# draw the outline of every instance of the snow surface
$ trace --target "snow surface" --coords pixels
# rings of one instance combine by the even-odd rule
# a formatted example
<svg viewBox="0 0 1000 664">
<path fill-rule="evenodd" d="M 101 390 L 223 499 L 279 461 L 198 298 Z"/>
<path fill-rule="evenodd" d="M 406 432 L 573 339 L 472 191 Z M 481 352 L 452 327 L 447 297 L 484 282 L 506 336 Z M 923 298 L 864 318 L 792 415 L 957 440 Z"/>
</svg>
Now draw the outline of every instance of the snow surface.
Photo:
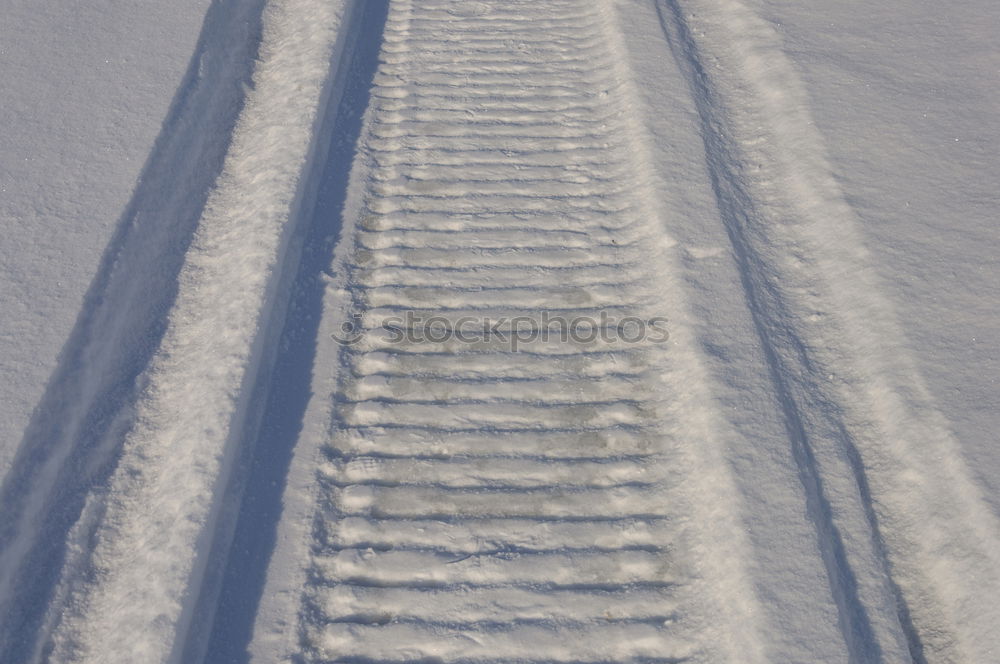
<svg viewBox="0 0 1000 664">
<path fill-rule="evenodd" d="M 794 3 L 775 0 L 490 0 L 230 0 L 173 7 L 91 0 L 56 9 L 2 0 L 3 120 L 26 130 L 0 136 L 4 234 L 0 477 L 0 661 L 116 662 L 331 661 L 992 662 L 1000 651 L 1000 530 L 996 448 L 997 198 L 997 8 L 976 2 L 942 13 L 930 3 Z M 670 340 L 604 345 L 527 339 L 516 353 L 504 338 L 399 343 L 387 321 L 407 310 L 453 320 L 550 315 L 666 317 Z"/>
<path fill-rule="evenodd" d="M 36 407 L 57 367 L 58 356 L 73 352 L 67 345 L 102 257 L 119 227 L 128 223 L 130 201 L 138 197 L 137 180 L 149 163 L 157 137 L 174 101 L 188 86 L 186 74 L 208 3 L 204 0 L 185 0 L 166 6 L 155 3 L 124 3 L 114 0 L 96 0 L 44 6 L 30 0 L 5 0 L 0 7 L 0 56 L 2 60 L 0 121 L 5 129 L 0 135 L 0 217 L 5 225 L 0 251 L 0 300 L 5 308 L 0 323 L 0 476 L 5 475 Z"/>
<path fill-rule="evenodd" d="M 995 3 L 958 3 L 942 18 L 940 3 L 912 2 L 902 7 L 881 3 L 757 2 L 762 16 L 775 24 L 784 50 L 802 75 L 818 130 L 823 134 L 838 182 L 857 214 L 885 287 L 892 295 L 911 352 L 995 510 L 1000 508 L 1000 453 L 996 433 L 1000 428 L 1000 353 L 1000 296 L 1000 263 L 997 259 L 996 173 L 1000 167 L 1000 75 L 1000 52 L 994 34 L 1000 22 L 1000 7 Z"/>
</svg>

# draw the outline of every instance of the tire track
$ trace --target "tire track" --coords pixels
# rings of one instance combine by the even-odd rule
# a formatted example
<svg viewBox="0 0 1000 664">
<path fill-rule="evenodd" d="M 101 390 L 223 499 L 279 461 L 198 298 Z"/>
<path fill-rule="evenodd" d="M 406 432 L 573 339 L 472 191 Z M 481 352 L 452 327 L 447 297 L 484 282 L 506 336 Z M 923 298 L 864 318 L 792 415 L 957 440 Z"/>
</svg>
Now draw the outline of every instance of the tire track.
<svg viewBox="0 0 1000 664">
<path fill-rule="evenodd" d="M 351 177 L 355 188 L 334 273 L 347 306 L 345 334 L 356 335 L 332 360 L 339 369 L 330 441 L 321 446 L 308 570 L 301 595 L 298 656 L 307 661 L 680 661 L 731 658 L 732 607 L 696 579 L 719 569 L 692 554 L 699 547 L 698 504 L 721 489 L 693 498 L 705 455 L 690 437 L 713 433 L 690 419 L 712 421 L 710 406 L 692 402 L 690 350 L 655 341 L 527 340 L 511 348 L 516 326 L 501 334 L 434 342 L 413 335 L 430 329 L 394 319 L 413 312 L 457 330 L 464 319 L 537 320 L 545 313 L 599 320 L 602 313 L 646 322 L 664 315 L 664 282 L 673 306 L 684 306 L 666 274 L 670 241 L 662 232 L 648 186 L 648 164 L 637 154 L 630 81 L 609 41 L 617 39 L 605 8 L 579 2 L 392 2 L 361 144 Z"/>
</svg>

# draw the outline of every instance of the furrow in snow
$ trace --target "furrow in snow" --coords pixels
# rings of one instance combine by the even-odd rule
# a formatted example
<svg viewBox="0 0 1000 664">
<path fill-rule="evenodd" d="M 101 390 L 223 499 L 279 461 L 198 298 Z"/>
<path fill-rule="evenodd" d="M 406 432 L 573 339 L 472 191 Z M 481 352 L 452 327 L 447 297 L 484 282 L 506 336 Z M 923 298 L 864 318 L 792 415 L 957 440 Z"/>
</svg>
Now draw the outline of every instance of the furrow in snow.
<svg viewBox="0 0 1000 664">
<path fill-rule="evenodd" d="M 135 408 L 123 414 L 124 443 L 106 485 L 94 488 L 70 541 L 71 553 L 61 571 L 58 599 L 49 606 L 48 630 L 40 635 L 34 657 L 39 661 L 128 663 L 182 661 L 200 593 L 211 593 L 211 584 L 203 585 L 209 549 L 227 538 L 230 526 L 220 520 L 236 459 L 256 426 L 257 378 L 267 374 L 284 308 L 288 283 L 298 255 L 294 221 L 309 198 L 308 183 L 302 180 L 316 148 L 316 122 L 329 89 L 330 61 L 344 45 L 340 28 L 349 3 L 302 0 L 271 0 L 265 7 L 258 63 L 219 178 L 209 196 L 179 272 L 176 298 L 166 316 L 166 330 L 143 375 Z"/>
<path fill-rule="evenodd" d="M 660 20 L 695 99 L 715 194 L 741 271 L 749 306 L 783 410 L 831 588 L 840 613 L 841 628 L 851 661 L 979 662 L 992 660 L 1000 649 L 995 627 L 1000 623 L 1000 524 L 984 502 L 954 439 L 906 349 L 903 334 L 871 266 L 879 257 L 865 249 L 857 217 L 833 176 L 822 139 L 811 118 L 808 98 L 773 26 L 754 14 L 743 0 L 659 0 Z"/>
</svg>

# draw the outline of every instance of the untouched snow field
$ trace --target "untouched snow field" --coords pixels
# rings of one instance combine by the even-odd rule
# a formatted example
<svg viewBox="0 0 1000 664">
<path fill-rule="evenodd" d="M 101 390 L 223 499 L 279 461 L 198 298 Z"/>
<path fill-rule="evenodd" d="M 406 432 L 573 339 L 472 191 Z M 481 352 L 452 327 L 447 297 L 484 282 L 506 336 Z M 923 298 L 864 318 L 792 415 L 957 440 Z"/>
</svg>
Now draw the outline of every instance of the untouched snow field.
<svg viewBox="0 0 1000 664">
<path fill-rule="evenodd" d="M 997 447 L 998 233 L 999 8 L 980 1 L 942 12 L 931 3 L 787 2 L 783 0 L 229 0 L 159 4 L 87 0 L 60 7 L 0 0 L 2 252 L 0 346 L 0 662 L 845 662 L 984 663 L 1000 661 L 1000 451 Z"/>
</svg>

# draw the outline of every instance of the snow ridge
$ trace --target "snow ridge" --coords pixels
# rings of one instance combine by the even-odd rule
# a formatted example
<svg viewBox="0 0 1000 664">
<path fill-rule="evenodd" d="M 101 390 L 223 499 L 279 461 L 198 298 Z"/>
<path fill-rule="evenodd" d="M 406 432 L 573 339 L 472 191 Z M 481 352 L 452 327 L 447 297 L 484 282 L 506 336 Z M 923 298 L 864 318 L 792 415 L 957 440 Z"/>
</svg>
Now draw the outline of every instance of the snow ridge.
<svg viewBox="0 0 1000 664">
<path fill-rule="evenodd" d="M 273 317 L 296 214 L 302 193 L 300 181 L 314 146 L 314 129 L 345 4 L 273 0 L 265 10 L 260 59 L 218 183 L 211 194 L 180 273 L 177 298 L 171 310 L 164 337 L 144 376 L 144 387 L 107 493 L 93 495 L 79 527 L 90 531 L 86 549 L 71 557 L 62 575 L 69 596 L 52 609 L 55 626 L 50 641 L 40 643 L 37 658 L 64 661 L 159 662 L 177 659 L 201 576 L 205 552 L 212 539 L 219 502 L 226 488 L 235 446 L 243 439 L 247 402 L 269 342 L 269 319 Z"/>
<path fill-rule="evenodd" d="M 901 341 L 902 335 L 874 275 L 856 227 L 858 222 L 831 175 L 822 143 L 810 120 L 808 102 L 793 67 L 782 53 L 773 29 L 736 0 L 663 0 L 658 4 L 665 32 L 690 83 L 700 113 L 709 169 L 744 279 L 748 299 L 797 445 L 814 521 L 829 545 L 825 553 L 833 590 L 839 597 L 845 638 L 855 661 L 893 661 L 984 662 L 1000 649 L 995 632 L 1000 613 L 992 599 L 1000 589 L 1000 527 L 982 499 L 950 433 Z"/>
<path fill-rule="evenodd" d="M 64 600 L 57 586 L 61 564 L 88 547 L 88 525 L 98 518 L 103 484 L 114 469 L 141 384 L 141 377 L 162 338 L 167 313 L 176 296 L 177 276 L 209 193 L 219 175 L 243 101 L 243 88 L 252 76 L 263 0 L 242 0 L 224 7 L 212 6 L 204 18 L 197 49 L 129 203 L 121 217 L 43 397 L 34 412 L 11 465 L 0 468 L 0 615 L 0 652 L 15 662 L 29 658 L 35 634 L 45 630 L 46 608 Z"/>
</svg>

